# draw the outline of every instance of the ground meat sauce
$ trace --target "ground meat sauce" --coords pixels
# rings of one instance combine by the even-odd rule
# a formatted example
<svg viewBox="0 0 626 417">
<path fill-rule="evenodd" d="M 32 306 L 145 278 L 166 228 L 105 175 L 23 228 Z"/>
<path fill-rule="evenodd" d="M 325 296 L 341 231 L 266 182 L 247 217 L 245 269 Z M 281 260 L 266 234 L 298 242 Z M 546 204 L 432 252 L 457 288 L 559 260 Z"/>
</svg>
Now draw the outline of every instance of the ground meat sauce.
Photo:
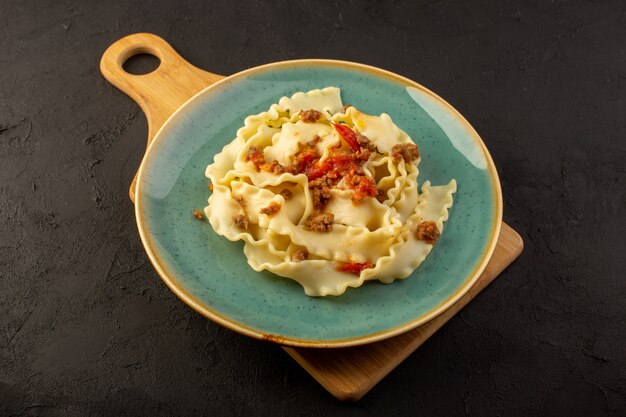
<svg viewBox="0 0 626 417">
<path fill-rule="evenodd" d="M 251 161 L 255 166 L 256 170 L 259 171 L 261 166 L 265 164 L 267 164 L 266 163 L 263 152 L 260 150 L 255 146 L 251 146 L 248 150 L 245 160 L 247 161 Z"/>
<path fill-rule="evenodd" d="M 289 200 L 293 195 L 292 191 L 288 189 L 284 189 L 279 193 L 285 200 Z"/>
<path fill-rule="evenodd" d="M 363 148 L 362 148 L 354 154 L 354 157 L 356 161 L 361 162 L 366 162 L 369 158 L 372 152 L 367 149 Z"/>
<path fill-rule="evenodd" d="M 319 135 L 315 135 L 311 140 L 307 142 L 307 144 L 309 147 L 313 147 L 318 143 L 322 141 L 322 139 Z"/>
<path fill-rule="evenodd" d="M 322 211 L 330 198 L 330 189 L 335 186 L 344 178 L 346 186 L 353 190 L 352 203 L 357 204 L 367 197 L 373 197 L 377 195 L 376 185 L 372 178 L 366 176 L 360 164 L 370 158 L 370 151 L 357 143 L 358 137 L 356 133 L 348 127 L 343 125 L 334 125 L 344 139 L 349 136 L 349 143 L 356 144 L 356 150 L 348 154 L 343 153 L 330 156 L 320 163 L 319 153 L 316 148 L 310 147 L 300 152 L 292 165 L 287 169 L 293 173 L 305 173 L 308 177 L 314 208 L 318 211 Z M 362 141 L 366 146 L 369 141 L 364 135 Z"/>
<path fill-rule="evenodd" d="M 318 178 L 309 181 L 309 188 L 313 188 L 332 187 L 336 184 L 336 180 L 335 182 L 336 177 L 334 177 L 329 173 L 323 175 Z"/>
<path fill-rule="evenodd" d="M 435 222 L 431 221 L 425 221 L 418 224 L 416 231 L 416 239 L 424 241 L 429 244 L 434 245 L 437 239 L 439 238 L 440 234 Z"/>
<path fill-rule="evenodd" d="M 196 219 L 200 220 L 204 220 L 204 216 L 200 210 L 193 210 L 193 215 Z"/>
<path fill-rule="evenodd" d="M 312 109 L 309 110 L 303 111 L 300 112 L 300 114 L 301 120 L 306 123 L 314 123 L 321 119 L 323 117 L 322 113 L 316 110 Z"/>
<path fill-rule="evenodd" d="M 304 226 L 305 230 L 321 232 L 330 232 L 332 229 L 332 225 L 334 220 L 334 216 L 332 213 L 324 212 L 314 212 L 306 219 Z"/>
<path fill-rule="evenodd" d="M 242 208 L 245 208 L 246 206 L 246 202 L 244 198 L 240 195 L 233 194 L 233 198 L 239 203 Z"/>
<path fill-rule="evenodd" d="M 321 156 L 316 146 L 322 139 L 317 135 L 312 138 L 301 151 L 297 153 L 292 164 L 283 167 L 278 161 L 266 162 L 262 150 L 253 145 L 249 149 L 245 160 L 254 163 L 257 170 L 279 174 L 286 172 L 296 175 L 301 174 L 307 175 L 315 212 L 305 222 L 304 229 L 325 232 L 332 230 L 334 215 L 323 211 L 331 197 L 331 190 L 345 177 L 345 184 L 349 189 L 353 190 L 352 199 L 353 204 L 358 204 L 367 197 L 377 197 L 379 193 L 373 179 L 365 175 L 361 165 L 368 160 L 371 154 L 376 148 L 372 142 L 364 135 L 357 133 L 346 125 L 332 124 L 339 134 L 350 146 L 352 152 L 333 154 L 320 163 Z M 300 112 L 303 122 L 311 123 L 319 120 L 323 115 L 319 112 L 313 109 Z M 291 198 L 291 192 L 287 189 L 280 193 L 286 199 Z M 270 207 L 260 210 L 264 214 L 270 214 Z M 410 151 L 403 148 L 399 152 L 409 155 Z M 340 152 L 341 142 L 338 147 L 332 147 L 333 151 Z M 287 195 L 283 194 L 287 190 Z"/>
<path fill-rule="evenodd" d="M 265 214 L 269 216 L 271 216 L 279 212 L 281 208 L 281 204 L 275 202 L 271 202 L 269 206 L 263 208 L 259 211 L 261 214 Z"/>
<path fill-rule="evenodd" d="M 326 205 L 330 199 L 331 195 L 330 188 L 325 186 L 319 187 L 310 188 L 312 201 L 313 203 L 313 208 L 316 210 L 322 210 Z"/>
<path fill-rule="evenodd" d="M 237 228 L 244 230 L 247 230 L 249 225 L 249 221 L 247 217 L 243 214 L 233 215 L 232 219 Z"/>
<path fill-rule="evenodd" d="M 307 260 L 309 256 L 309 252 L 305 249 L 297 249 L 293 254 L 291 258 L 293 262 L 299 262 L 305 260 Z"/>
<path fill-rule="evenodd" d="M 357 204 L 367 197 L 375 197 L 377 193 L 376 185 L 372 178 L 366 176 L 359 164 L 362 154 L 352 154 L 348 155 L 342 154 L 341 155 L 331 156 L 322 162 L 310 166 L 305 170 L 309 180 L 309 188 L 313 189 L 326 187 L 330 188 L 334 186 L 343 178 L 346 178 L 345 183 L 348 188 L 353 190 L 352 203 Z"/>
<path fill-rule="evenodd" d="M 277 161 L 275 160 L 270 163 L 267 163 L 267 162 L 260 166 L 261 171 L 270 172 L 278 175 L 285 172 L 285 168 Z"/>
<path fill-rule="evenodd" d="M 295 175 L 305 173 L 306 169 L 311 165 L 318 161 L 320 157 L 320 154 L 315 146 L 309 146 L 296 154 L 294 162 L 287 167 L 286 171 Z"/>
<path fill-rule="evenodd" d="M 407 164 L 419 158 L 420 154 L 417 145 L 412 143 L 407 143 L 403 144 L 398 144 L 393 146 L 391 153 L 394 162 L 399 163 L 402 158 Z"/>
<path fill-rule="evenodd" d="M 363 175 L 355 175 L 349 179 L 349 185 L 354 191 L 351 198 L 353 204 L 358 204 L 364 199 L 368 197 L 373 197 L 377 196 L 377 192 L 376 185 L 372 179 Z"/>
<path fill-rule="evenodd" d="M 361 147 L 362 147 L 368 150 L 368 151 L 372 152 L 376 151 L 376 146 L 364 135 L 360 133 L 357 133 L 357 141 Z"/>
<path fill-rule="evenodd" d="M 279 162 L 275 160 L 271 162 L 266 162 L 263 152 L 259 148 L 255 146 L 251 146 L 248 151 L 245 160 L 253 163 L 257 171 L 261 171 L 268 172 L 276 174 L 281 174 L 285 172 L 285 168 Z"/>
<path fill-rule="evenodd" d="M 381 190 L 377 190 L 377 194 L 375 198 L 381 203 L 385 203 L 383 202 L 386 201 L 388 197 L 387 195 L 387 191 L 385 190 L 379 189 Z"/>
<path fill-rule="evenodd" d="M 366 263 L 346 263 L 339 266 L 336 269 L 341 272 L 350 272 L 355 274 L 358 275 L 365 269 L 369 268 L 373 268 L 374 266 L 373 264 L 369 262 L 364 262 Z"/>
<path fill-rule="evenodd" d="M 333 172 L 329 172 L 315 179 L 309 179 L 309 188 L 334 187 L 337 182 L 337 176 L 332 176 Z"/>
</svg>

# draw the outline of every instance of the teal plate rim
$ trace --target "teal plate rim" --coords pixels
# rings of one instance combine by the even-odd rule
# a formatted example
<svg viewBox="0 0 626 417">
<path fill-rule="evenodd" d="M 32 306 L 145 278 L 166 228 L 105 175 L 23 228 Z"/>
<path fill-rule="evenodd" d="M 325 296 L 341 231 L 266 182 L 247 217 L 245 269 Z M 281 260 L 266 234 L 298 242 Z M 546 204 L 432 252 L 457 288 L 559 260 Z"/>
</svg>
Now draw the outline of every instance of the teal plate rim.
<svg viewBox="0 0 626 417">
<path fill-rule="evenodd" d="M 412 80 L 386 70 L 363 64 L 340 60 L 318 59 L 300 59 L 272 63 L 250 68 L 227 77 L 208 86 L 193 96 L 172 114 L 155 135 L 145 154 L 137 174 L 137 185 L 135 193 L 135 214 L 140 237 L 151 262 L 166 285 L 182 300 L 200 314 L 225 327 L 247 336 L 294 347 L 333 348 L 356 346 L 383 340 L 404 333 L 425 323 L 447 310 L 469 291 L 485 269 L 495 249 L 501 228 L 503 207 L 501 187 L 496 167 L 489 152 L 479 135 L 466 119 L 446 101 L 430 90 Z M 236 79 L 269 69 L 290 66 L 330 66 L 361 70 L 375 76 L 391 79 L 415 88 L 426 94 L 444 106 L 447 111 L 461 123 L 481 151 L 487 163 L 486 170 L 489 176 L 493 199 L 494 216 L 491 223 L 487 243 L 476 266 L 468 272 L 466 278 L 457 290 L 429 311 L 403 324 L 362 336 L 330 340 L 318 340 L 307 338 L 299 338 L 266 332 L 247 325 L 230 317 L 221 314 L 184 288 L 157 250 L 143 215 L 144 194 L 142 188 L 143 178 L 154 150 L 167 138 L 168 129 L 175 119 L 200 101 L 207 92 L 224 86 Z"/>
</svg>

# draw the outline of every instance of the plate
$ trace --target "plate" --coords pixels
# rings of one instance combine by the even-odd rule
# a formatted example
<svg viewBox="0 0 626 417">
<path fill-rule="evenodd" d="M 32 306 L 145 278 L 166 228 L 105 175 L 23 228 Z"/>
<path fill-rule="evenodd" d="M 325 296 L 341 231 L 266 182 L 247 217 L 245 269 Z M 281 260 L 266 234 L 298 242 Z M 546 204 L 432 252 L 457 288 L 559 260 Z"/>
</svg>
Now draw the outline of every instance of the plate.
<svg viewBox="0 0 626 417">
<path fill-rule="evenodd" d="M 135 205 L 139 232 L 150 259 L 163 280 L 182 300 L 209 319 L 245 335 L 286 345 L 308 347 L 346 347 L 378 341 L 407 331 L 426 322 L 444 311 L 466 293 L 482 273 L 494 250 L 502 218 L 502 197 L 497 171 L 483 142 L 467 121 L 445 101 L 424 87 L 404 77 L 376 68 L 350 62 L 323 60 L 297 60 L 264 65 L 238 73 L 210 86 L 196 95 L 175 112 L 156 135 L 143 160 L 138 175 Z M 431 181 L 433 185 L 446 184 L 452 178 L 457 179 L 458 189 L 444 233 L 422 265 L 407 278 L 390 284 L 371 282 L 336 297 L 308 297 L 297 282 L 265 272 L 255 272 L 247 264 L 240 242 L 231 242 L 215 233 L 208 222 L 199 222 L 193 218 L 191 211 L 205 207 L 210 192 L 203 172 L 223 146 L 232 141 L 246 116 L 264 111 L 282 96 L 328 86 L 340 87 L 344 103 L 351 103 L 365 113 L 377 115 L 384 112 L 419 145 L 422 156 L 419 179 Z"/>
</svg>

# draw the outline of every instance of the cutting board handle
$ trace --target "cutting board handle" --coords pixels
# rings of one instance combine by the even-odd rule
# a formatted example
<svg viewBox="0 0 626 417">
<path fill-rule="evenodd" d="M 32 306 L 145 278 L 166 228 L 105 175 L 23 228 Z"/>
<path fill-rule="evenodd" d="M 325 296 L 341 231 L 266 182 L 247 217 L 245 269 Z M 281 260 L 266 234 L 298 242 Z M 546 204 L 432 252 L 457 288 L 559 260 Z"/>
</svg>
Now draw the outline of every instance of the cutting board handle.
<svg viewBox="0 0 626 417">
<path fill-rule="evenodd" d="M 153 34 L 145 33 L 135 33 L 127 36 L 115 42 L 107 48 L 100 61 L 100 69 L 105 78 L 139 104 L 146 116 L 149 128 L 148 137 L 148 145 L 155 135 L 168 118 L 180 107 L 194 95 L 208 86 L 224 78 L 223 76 L 204 71 L 185 61 L 165 40 Z M 139 54 L 151 54 L 160 60 L 159 66 L 152 72 L 140 75 L 134 75 L 124 70 L 123 65 L 129 58 Z M 130 187 L 130 197 L 134 202 L 134 193 L 136 182 L 136 175 Z"/>
</svg>

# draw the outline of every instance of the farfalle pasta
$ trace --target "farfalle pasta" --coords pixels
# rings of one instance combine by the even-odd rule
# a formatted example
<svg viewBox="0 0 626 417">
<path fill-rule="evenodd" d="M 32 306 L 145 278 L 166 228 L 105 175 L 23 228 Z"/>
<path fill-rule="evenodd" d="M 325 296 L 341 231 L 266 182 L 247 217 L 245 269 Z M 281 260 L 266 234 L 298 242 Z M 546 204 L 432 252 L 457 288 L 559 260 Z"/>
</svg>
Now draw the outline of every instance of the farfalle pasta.
<svg viewBox="0 0 626 417">
<path fill-rule="evenodd" d="M 418 148 L 407 134 L 397 127 L 386 113 L 376 117 L 363 113 L 353 106 L 342 104 L 339 88 L 330 87 L 282 98 L 265 112 L 247 117 L 234 140 L 222 149 L 205 171 L 213 190 L 204 211 L 215 232 L 231 241 L 242 240 L 249 265 L 256 271 L 268 270 L 278 275 L 296 280 L 310 296 L 340 295 L 349 287 L 357 287 L 370 279 L 387 283 L 409 276 L 425 259 L 443 230 L 456 190 L 456 182 L 453 178 L 446 186 L 432 186 L 426 180 L 418 193 L 418 165 L 421 159 Z"/>
</svg>

